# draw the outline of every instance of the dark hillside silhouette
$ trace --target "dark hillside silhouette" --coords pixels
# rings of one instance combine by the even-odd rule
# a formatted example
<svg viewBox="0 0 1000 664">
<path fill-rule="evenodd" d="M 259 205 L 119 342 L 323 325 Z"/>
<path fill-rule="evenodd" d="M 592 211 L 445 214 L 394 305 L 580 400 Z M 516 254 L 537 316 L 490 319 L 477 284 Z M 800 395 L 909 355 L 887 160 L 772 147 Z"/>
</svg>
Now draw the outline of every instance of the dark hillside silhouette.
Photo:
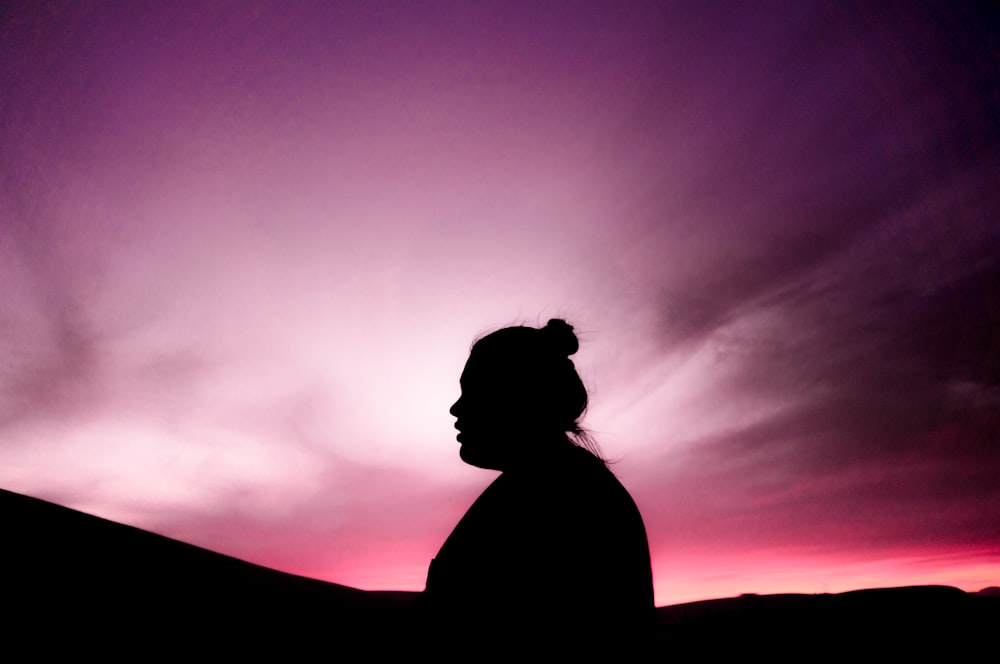
<svg viewBox="0 0 1000 664">
<path fill-rule="evenodd" d="M 261 647 L 285 652 L 329 652 L 331 657 L 352 650 L 370 658 L 419 651 L 422 641 L 411 608 L 417 593 L 364 591 L 275 571 L 144 531 L 0 489 L 0 518 L 4 537 L 0 553 L 0 583 L 5 647 L 26 646 L 36 657 L 47 653 L 168 652 L 257 653 Z M 927 646 L 944 647 L 953 653 L 991 643 L 1000 619 L 1000 597 L 965 593 L 955 588 L 931 586 L 870 590 L 824 595 L 748 595 L 658 608 L 648 662 L 684 656 L 765 654 L 774 659 L 800 660 L 820 652 L 922 652 Z M 472 617 L 494 613 L 485 597 L 470 612 Z M 465 636 L 455 631 L 452 638 L 460 645 Z"/>
<path fill-rule="evenodd" d="M 295 641 L 300 645 L 322 642 L 334 635 L 342 642 L 376 625 L 383 630 L 391 616 L 392 601 L 360 590 L 279 572 L 145 531 L 18 494 L 0 490 L 0 522 L 2 526 L 2 597 L 7 635 L 22 635 L 44 648 L 66 645 L 66 637 L 92 648 L 123 646 L 122 638 L 163 645 L 216 644 L 219 648 L 245 650 Z M 59 635 L 54 641 L 45 634 Z"/>
<path fill-rule="evenodd" d="M 911 587 L 868 589 L 832 594 L 787 594 L 765 595 L 748 594 L 737 597 L 696 602 L 658 608 L 656 643 L 679 653 L 736 656 L 759 653 L 780 661 L 805 660 L 818 653 L 844 655 L 863 658 L 878 653 L 897 657 L 904 654 L 925 656 L 931 652 L 945 652 L 952 657 L 961 653 L 975 653 L 993 638 L 1000 623 L 1000 597 L 988 597 L 945 586 L 917 586 Z"/>
</svg>

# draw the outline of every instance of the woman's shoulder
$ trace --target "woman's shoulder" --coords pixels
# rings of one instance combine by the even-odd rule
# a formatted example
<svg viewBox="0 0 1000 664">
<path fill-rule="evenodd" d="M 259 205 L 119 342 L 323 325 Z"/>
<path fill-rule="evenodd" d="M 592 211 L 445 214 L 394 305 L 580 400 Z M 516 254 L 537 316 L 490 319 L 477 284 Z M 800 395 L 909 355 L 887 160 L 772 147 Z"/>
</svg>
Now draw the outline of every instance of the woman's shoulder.
<svg viewBox="0 0 1000 664">
<path fill-rule="evenodd" d="M 564 452 L 559 464 L 553 469 L 553 477 L 568 483 L 575 484 L 590 491 L 605 491 L 618 495 L 622 494 L 628 495 L 623 486 L 604 460 L 588 450 L 577 446 L 573 446 Z"/>
<path fill-rule="evenodd" d="M 518 486 L 518 493 L 532 497 L 544 511 L 557 511 L 564 518 L 571 518 L 576 514 L 582 520 L 595 524 L 601 520 L 601 514 L 618 521 L 624 513 L 634 513 L 638 517 L 638 511 L 629 493 L 603 460 L 587 450 L 579 447 L 569 447 L 549 456 L 523 473 L 511 474 L 510 484 Z"/>
</svg>

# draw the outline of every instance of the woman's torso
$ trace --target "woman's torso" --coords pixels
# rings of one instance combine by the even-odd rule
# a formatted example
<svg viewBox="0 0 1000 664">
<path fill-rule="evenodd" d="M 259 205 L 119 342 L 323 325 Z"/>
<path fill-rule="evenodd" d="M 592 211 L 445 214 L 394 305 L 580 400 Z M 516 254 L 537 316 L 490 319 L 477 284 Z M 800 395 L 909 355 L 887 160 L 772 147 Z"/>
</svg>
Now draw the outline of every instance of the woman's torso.
<svg viewBox="0 0 1000 664">
<path fill-rule="evenodd" d="M 423 602 L 437 619 L 528 629 L 556 625 L 640 627 L 652 619 L 653 604 L 651 572 L 647 538 L 640 514 L 629 494 L 602 462 L 584 449 L 570 446 L 556 453 L 533 461 L 530 467 L 505 471 L 473 504 L 439 551 L 430 568 Z"/>
</svg>

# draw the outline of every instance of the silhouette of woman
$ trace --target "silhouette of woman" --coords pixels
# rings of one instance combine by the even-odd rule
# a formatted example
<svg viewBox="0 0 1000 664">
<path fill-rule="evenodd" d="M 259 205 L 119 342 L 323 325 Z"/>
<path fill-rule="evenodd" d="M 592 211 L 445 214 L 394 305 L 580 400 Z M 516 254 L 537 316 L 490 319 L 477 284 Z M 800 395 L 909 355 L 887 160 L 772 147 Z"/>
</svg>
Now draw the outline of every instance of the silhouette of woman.
<svg viewBox="0 0 1000 664">
<path fill-rule="evenodd" d="M 461 377 L 461 395 L 449 411 L 456 417 L 461 458 L 470 465 L 503 471 L 467 511 L 432 561 L 421 602 L 432 625 L 475 635 L 513 637 L 579 635 L 597 629 L 603 636 L 644 631 L 653 618 L 652 577 L 647 539 L 640 513 L 627 491 L 592 450 L 594 446 L 577 422 L 587 407 L 587 393 L 570 358 L 580 346 L 571 326 L 554 318 L 543 328 L 507 327 L 475 342 Z"/>
</svg>

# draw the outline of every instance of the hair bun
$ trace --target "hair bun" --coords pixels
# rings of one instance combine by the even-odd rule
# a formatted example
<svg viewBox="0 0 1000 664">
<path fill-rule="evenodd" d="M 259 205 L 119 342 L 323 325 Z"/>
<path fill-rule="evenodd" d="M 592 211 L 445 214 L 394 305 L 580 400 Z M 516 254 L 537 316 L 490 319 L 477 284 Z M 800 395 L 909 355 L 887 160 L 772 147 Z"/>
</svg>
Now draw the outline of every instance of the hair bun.
<svg viewBox="0 0 1000 664">
<path fill-rule="evenodd" d="M 554 350 L 563 356 L 567 357 L 576 353 L 579 348 L 579 343 L 572 326 L 562 319 L 550 319 L 547 323 L 545 327 L 540 330 L 544 335 Z"/>
</svg>

